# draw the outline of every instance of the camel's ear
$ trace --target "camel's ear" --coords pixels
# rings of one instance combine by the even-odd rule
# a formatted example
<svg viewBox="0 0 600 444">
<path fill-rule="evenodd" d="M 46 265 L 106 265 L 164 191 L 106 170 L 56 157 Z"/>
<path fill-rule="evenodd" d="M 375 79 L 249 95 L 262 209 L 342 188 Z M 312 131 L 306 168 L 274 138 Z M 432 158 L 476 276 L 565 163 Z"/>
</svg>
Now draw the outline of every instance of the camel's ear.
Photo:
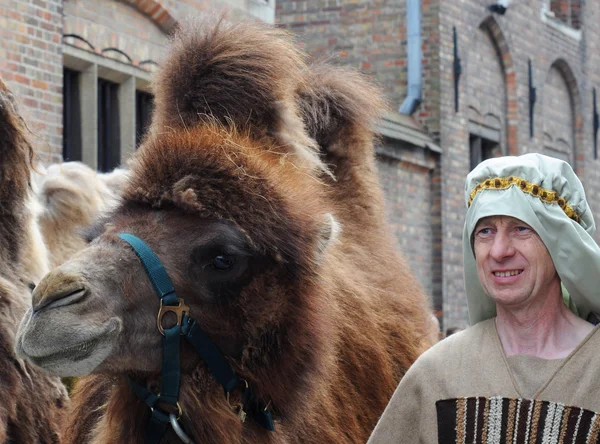
<svg viewBox="0 0 600 444">
<path fill-rule="evenodd" d="M 319 264 L 323 259 L 326 253 L 328 247 L 338 239 L 342 229 L 341 224 L 335 219 L 331 213 L 326 213 L 321 227 L 320 234 L 317 246 L 315 261 Z"/>
</svg>

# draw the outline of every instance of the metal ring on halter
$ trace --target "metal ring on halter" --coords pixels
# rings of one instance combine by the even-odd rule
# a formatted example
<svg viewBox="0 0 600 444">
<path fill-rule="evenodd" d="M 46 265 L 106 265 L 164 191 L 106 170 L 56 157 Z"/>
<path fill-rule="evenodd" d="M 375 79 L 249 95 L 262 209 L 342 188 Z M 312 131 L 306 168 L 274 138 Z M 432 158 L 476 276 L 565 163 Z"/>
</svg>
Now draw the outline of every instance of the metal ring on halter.
<svg viewBox="0 0 600 444">
<path fill-rule="evenodd" d="M 242 406 L 241 402 L 237 407 L 232 406 L 230 402 L 230 392 L 227 392 L 226 395 L 226 400 L 230 408 L 234 409 L 237 408 L 242 407 Z M 248 390 L 249 386 L 248 382 L 244 379 L 241 379 L 240 382 L 241 385 L 243 383 L 245 386 L 245 390 Z"/>
<path fill-rule="evenodd" d="M 179 420 L 182 416 L 183 412 L 180 404 L 178 400 L 176 403 L 176 405 L 178 412 L 176 416 L 176 420 Z M 158 393 L 157 396 L 157 400 L 160 400 L 160 393 Z M 150 410 L 153 412 L 155 408 L 156 407 L 150 407 Z M 165 413 L 167 412 L 162 412 Z M 159 410 L 160 412 L 160 409 Z"/>
<path fill-rule="evenodd" d="M 169 416 L 171 425 L 174 431 L 184 444 L 194 444 L 194 442 L 184 431 L 179 424 L 177 418 L 175 414 L 171 413 Z"/>
<path fill-rule="evenodd" d="M 162 324 L 162 320 L 165 314 L 171 312 L 175 314 L 177 322 L 176 324 L 181 328 L 184 315 L 189 313 L 189 307 L 185 305 L 184 300 L 180 298 L 177 306 L 167 305 L 163 305 L 163 299 L 160 300 L 160 306 L 159 311 L 157 317 L 157 325 L 160 332 L 164 337 L 164 328 Z"/>
</svg>

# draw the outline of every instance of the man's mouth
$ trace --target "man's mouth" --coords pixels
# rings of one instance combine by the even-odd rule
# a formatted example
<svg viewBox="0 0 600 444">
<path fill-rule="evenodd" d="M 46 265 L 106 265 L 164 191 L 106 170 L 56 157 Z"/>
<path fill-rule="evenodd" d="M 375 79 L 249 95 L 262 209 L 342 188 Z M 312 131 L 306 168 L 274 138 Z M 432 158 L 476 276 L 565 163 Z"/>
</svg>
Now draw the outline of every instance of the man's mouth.
<svg viewBox="0 0 600 444">
<path fill-rule="evenodd" d="M 522 273 L 524 271 L 521 269 L 516 269 L 518 270 L 497 271 L 493 272 L 493 274 L 497 277 L 506 277 L 518 275 Z"/>
</svg>

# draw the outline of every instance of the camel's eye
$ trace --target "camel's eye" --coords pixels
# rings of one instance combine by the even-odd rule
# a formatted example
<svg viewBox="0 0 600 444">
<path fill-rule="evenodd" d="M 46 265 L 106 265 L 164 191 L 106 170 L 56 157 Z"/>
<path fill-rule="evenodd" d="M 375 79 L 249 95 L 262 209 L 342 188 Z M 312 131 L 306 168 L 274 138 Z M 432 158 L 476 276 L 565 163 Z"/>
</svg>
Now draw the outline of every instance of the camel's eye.
<svg viewBox="0 0 600 444">
<path fill-rule="evenodd" d="M 221 271 L 227 271 L 231 269 L 235 264 L 235 257 L 230 255 L 218 255 L 212 259 L 212 261 L 206 266 L 216 270 Z"/>
<path fill-rule="evenodd" d="M 36 287 L 35 283 L 31 282 L 29 282 L 28 285 L 28 287 L 32 293 L 34 291 Z"/>
</svg>

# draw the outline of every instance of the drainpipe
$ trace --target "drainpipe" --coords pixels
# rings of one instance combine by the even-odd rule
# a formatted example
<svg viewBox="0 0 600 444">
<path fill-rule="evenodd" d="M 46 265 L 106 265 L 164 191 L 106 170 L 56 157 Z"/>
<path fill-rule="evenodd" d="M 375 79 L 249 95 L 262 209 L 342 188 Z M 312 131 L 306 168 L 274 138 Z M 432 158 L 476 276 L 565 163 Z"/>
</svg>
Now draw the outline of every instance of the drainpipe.
<svg viewBox="0 0 600 444">
<path fill-rule="evenodd" d="M 414 112 L 421 101 L 422 80 L 421 27 L 421 0 L 407 0 L 407 37 L 408 89 L 408 93 L 398 112 L 403 114 L 410 115 Z"/>
</svg>

